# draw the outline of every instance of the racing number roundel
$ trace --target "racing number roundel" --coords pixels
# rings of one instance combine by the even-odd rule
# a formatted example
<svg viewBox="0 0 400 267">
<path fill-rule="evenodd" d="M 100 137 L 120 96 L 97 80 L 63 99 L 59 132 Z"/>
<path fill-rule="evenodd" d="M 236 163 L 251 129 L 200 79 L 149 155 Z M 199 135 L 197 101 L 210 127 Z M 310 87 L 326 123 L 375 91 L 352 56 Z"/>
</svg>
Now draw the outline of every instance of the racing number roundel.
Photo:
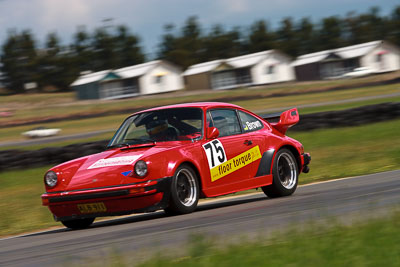
<svg viewBox="0 0 400 267">
<path fill-rule="evenodd" d="M 210 170 L 211 169 L 227 161 L 227 156 L 226 158 L 225 150 L 221 142 L 217 139 L 215 139 L 203 145 L 203 149 L 205 150 L 209 166 Z"/>
</svg>

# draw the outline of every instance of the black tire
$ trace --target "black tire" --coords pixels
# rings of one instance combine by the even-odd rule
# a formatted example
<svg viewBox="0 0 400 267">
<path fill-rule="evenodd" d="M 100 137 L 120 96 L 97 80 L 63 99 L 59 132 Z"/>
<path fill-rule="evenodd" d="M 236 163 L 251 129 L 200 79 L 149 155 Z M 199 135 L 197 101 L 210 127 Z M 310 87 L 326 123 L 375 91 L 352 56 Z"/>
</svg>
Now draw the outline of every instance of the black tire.
<svg viewBox="0 0 400 267">
<path fill-rule="evenodd" d="M 169 205 L 163 210 L 169 215 L 174 215 L 185 214 L 193 212 L 196 208 L 198 203 L 199 197 L 199 187 L 198 178 L 196 174 L 190 166 L 183 164 L 176 171 L 173 177 L 171 184 Z"/>
<path fill-rule="evenodd" d="M 273 164 L 272 172 L 273 176 L 273 183 L 270 185 L 261 188 L 268 197 L 273 198 L 292 195 L 295 191 L 297 187 L 298 183 L 298 178 L 299 174 L 297 162 L 291 151 L 287 149 L 281 149 L 276 153 L 275 158 Z"/>
<path fill-rule="evenodd" d="M 83 219 L 78 219 L 65 221 L 61 221 L 61 222 L 65 227 L 76 230 L 77 229 L 83 229 L 87 228 L 94 222 L 95 218 L 87 218 Z"/>
</svg>

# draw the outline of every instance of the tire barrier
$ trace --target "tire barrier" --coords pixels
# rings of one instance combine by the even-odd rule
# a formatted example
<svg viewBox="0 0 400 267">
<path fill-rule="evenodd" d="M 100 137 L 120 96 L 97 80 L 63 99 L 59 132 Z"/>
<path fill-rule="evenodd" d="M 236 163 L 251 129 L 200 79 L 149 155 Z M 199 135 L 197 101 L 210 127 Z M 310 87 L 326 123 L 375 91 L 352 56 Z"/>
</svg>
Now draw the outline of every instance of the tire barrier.
<svg viewBox="0 0 400 267">
<path fill-rule="evenodd" d="M 50 165 L 54 165 L 77 158 L 103 151 L 108 143 L 107 139 L 102 141 L 87 143 L 82 143 L 74 144 L 62 147 L 50 147 L 32 151 L 21 150 L 17 149 L 0 151 L 0 171 L 15 169 L 23 169 Z"/>
<path fill-rule="evenodd" d="M 386 103 L 366 106 L 338 111 L 321 112 L 310 114 L 300 115 L 300 120 L 298 124 L 292 127 L 289 131 L 302 131 L 326 128 L 344 127 L 360 125 L 399 118 L 400 116 L 400 101 L 393 103 Z M 61 147 L 50 147 L 32 151 L 21 150 L 17 149 L 0 151 L 0 171 L 16 169 L 21 169 L 51 165 L 55 165 L 76 158 L 104 151 L 108 141 L 106 140 L 101 141 L 88 143 L 79 143 Z"/>
</svg>

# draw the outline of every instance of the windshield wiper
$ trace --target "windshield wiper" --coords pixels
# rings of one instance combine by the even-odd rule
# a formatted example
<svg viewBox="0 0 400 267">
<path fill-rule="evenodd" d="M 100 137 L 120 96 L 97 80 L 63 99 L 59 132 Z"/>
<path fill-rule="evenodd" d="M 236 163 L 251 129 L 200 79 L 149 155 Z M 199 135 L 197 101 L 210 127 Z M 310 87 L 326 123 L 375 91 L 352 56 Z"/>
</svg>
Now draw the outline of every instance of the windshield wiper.
<svg viewBox="0 0 400 267">
<path fill-rule="evenodd" d="M 119 143 L 121 144 L 116 144 L 111 146 L 107 146 L 107 149 L 118 148 L 127 147 L 131 146 L 127 143 Z"/>
<path fill-rule="evenodd" d="M 134 141 L 134 143 L 121 143 L 110 146 L 107 147 L 107 149 L 117 148 L 128 149 L 132 146 L 134 147 L 136 145 L 142 144 L 151 143 L 151 145 L 156 145 L 156 141 L 152 139 L 148 138 L 147 139 L 139 138 L 126 138 L 128 139 L 123 139 L 123 141 Z"/>
<path fill-rule="evenodd" d="M 132 145 L 136 144 L 151 143 L 156 144 L 156 141 L 152 139 L 148 138 L 145 139 L 141 138 L 126 138 L 128 139 L 124 139 L 124 141 L 135 141 L 135 143 L 133 144 L 129 144 Z"/>
</svg>

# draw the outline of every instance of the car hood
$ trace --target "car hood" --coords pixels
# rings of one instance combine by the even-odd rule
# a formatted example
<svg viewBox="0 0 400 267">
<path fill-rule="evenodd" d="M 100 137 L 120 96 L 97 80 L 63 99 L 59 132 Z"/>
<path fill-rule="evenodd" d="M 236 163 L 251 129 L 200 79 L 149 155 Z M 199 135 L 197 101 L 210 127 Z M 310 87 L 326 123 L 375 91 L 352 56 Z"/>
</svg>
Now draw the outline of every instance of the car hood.
<svg viewBox="0 0 400 267">
<path fill-rule="evenodd" d="M 133 169 L 134 165 L 138 160 L 143 159 L 151 155 L 163 152 L 173 148 L 177 148 L 181 142 L 166 143 L 165 144 L 134 147 L 128 149 L 124 148 L 118 148 L 110 150 L 73 160 L 57 166 L 51 170 L 58 172 L 59 182 L 57 186 L 47 192 L 62 191 L 68 191 L 100 188 L 114 186 L 124 184 L 129 184 L 144 181 L 141 179 L 129 176 Z"/>
</svg>

